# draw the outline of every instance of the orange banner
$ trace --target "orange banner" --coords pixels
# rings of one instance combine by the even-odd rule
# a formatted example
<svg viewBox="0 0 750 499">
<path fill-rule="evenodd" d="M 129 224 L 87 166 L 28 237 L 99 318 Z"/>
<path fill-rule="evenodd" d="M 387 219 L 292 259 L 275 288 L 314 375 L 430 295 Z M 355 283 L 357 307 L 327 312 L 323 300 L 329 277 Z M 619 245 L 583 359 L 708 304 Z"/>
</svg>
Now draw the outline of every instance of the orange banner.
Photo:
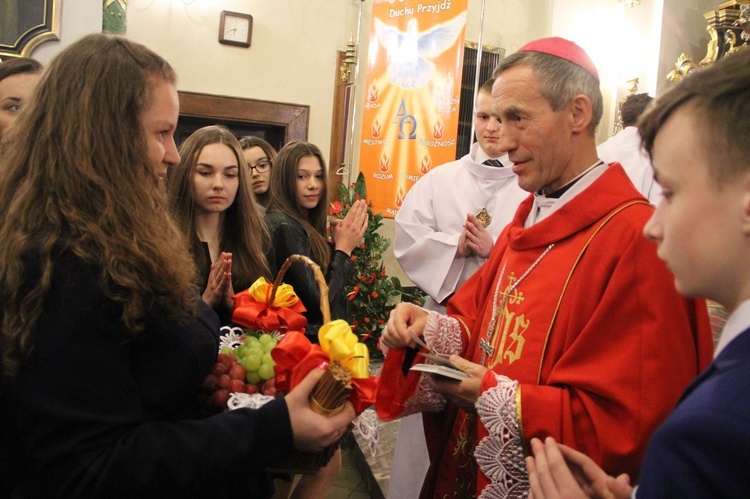
<svg viewBox="0 0 750 499">
<path fill-rule="evenodd" d="M 374 211 L 390 218 L 395 216 L 410 187 L 433 167 L 455 159 L 467 4 L 468 0 L 374 0 L 370 38 L 360 152 L 360 168 L 367 182 L 368 200 L 372 202 Z"/>
</svg>

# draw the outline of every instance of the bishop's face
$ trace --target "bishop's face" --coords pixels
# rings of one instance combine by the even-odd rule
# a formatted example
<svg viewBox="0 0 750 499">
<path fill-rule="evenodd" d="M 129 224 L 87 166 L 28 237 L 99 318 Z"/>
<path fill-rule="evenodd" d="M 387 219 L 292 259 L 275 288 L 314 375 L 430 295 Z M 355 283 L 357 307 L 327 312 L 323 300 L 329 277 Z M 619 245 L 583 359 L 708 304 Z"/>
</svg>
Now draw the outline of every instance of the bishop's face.
<svg viewBox="0 0 750 499">
<path fill-rule="evenodd" d="M 689 104 L 673 113 L 664 124 L 655 139 L 653 150 L 653 162 L 656 178 L 663 189 L 664 197 L 644 229 L 644 234 L 658 245 L 658 256 L 663 260 L 674 274 L 676 288 L 683 295 L 713 299 L 732 310 L 748 296 L 744 289 L 750 281 L 750 263 L 747 258 L 748 245 L 745 222 L 750 196 L 750 173 L 727 182 L 720 183 L 710 175 L 711 164 L 717 159 L 709 157 L 708 149 L 700 132 L 702 126 L 693 115 Z"/>
<path fill-rule="evenodd" d="M 531 66 L 519 65 L 506 70 L 496 78 L 492 91 L 492 110 L 501 120 L 499 148 L 507 152 L 513 164 L 512 170 L 517 174 L 519 186 L 529 192 L 551 192 L 561 187 L 574 178 L 579 172 L 572 163 L 573 143 L 571 136 L 572 132 L 568 109 L 554 111 L 548 101 L 541 93 L 539 79 Z"/>
</svg>

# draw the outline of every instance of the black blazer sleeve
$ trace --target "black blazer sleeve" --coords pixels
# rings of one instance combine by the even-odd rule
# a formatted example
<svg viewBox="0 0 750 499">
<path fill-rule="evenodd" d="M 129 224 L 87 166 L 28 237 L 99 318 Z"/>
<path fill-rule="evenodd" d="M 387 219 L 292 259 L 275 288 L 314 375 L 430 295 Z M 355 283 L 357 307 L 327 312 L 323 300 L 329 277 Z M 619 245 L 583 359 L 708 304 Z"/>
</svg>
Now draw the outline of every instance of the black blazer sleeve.
<svg viewBox="0 0 750 499">
<path fill-rule="evenodd" d="M 280 213 L 272 213 L 266 215 L 265 219 L 272 237 L 274 259 L 278 268 L 282 265 L 288 257 L 294 254 L 299 254 L 311 257 L 311 249 L 305 230 L 299 223 Z M 296 262 L 289 267 L 284 277 L 284 282 L 292 286 L 307 310 L 305 315 L 308 320 L 308 327 L 305 333 L 309 335 L 317 335 L 317 330 L 322 323 L 322 315 L 320 309 L 320 292 L 312 271 L 302 263 Z M 340 251 L 333 251 L 331 262 L 325 276 L 329 291 L 329 298 L 332 319 L 347 319 L 346 311 L 347 301 L 345 291 L 346 282 L 354 275 L 354 266 L 349 256 Z"/>
<path fill-rule="evenodd" d="M 134 337 L 120 323 L 121 306 L 108 298 L 99 285 L 99 270 L 68 254 L 56 262 L 52 288 L 44 302 L 44 311 L 33 331 L 34 348 L 30 361 L 17 378 L 5 379 L 0 388 L 3 407 L 0 411 L 0 449 L 16 464 L 16 492 L 25 497 L 154 497 L 158 495 L 193 497 L 264 497 L 271 494 L 270 482 L 263 469 L 288 457 L 294 446 L 289 416 L 284 399 L 275 400 L 259 410 L 240 409 L 200 420 L 197 399 L 201 381 L 216 359 L 218 324 L 215 314 L 201 300 L 198 320 L 178 325 L 156 310 L 148 310 L 144 331 Z"/>
</svg>

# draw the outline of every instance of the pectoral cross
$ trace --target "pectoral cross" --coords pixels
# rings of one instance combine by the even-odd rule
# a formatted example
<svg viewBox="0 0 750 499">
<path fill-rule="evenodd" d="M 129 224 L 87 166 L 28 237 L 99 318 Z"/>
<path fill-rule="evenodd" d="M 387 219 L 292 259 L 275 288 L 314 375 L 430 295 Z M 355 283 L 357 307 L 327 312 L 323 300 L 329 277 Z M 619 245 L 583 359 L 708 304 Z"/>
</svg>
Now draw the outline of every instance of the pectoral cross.
<svg viewBox="0 0 750 499">
<path fill-rule="evenodd" d="M 484 340 L 480 338 L 479 347 L 483 351 L 481 358 L 481 364 L 484 365 L 487 356 L 492 356 L 494 352 L 494 348 L 489 342 Z"/>
</svg>

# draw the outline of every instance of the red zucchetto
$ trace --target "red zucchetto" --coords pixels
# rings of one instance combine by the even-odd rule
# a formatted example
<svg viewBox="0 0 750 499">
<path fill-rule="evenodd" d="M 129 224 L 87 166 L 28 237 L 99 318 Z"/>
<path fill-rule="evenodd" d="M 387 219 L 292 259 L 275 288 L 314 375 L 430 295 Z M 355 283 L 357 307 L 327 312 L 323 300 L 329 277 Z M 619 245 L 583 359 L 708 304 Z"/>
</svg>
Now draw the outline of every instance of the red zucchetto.
<svg viewBox="0 0 750 499">
<path fill-rule="evenodd" d="M 573 42 L 563 38 L 557 37 L 550 37 L 533 41 L 526 44 L 519 49 L 519 52 L 526 51 L 537 52 L 552 55 L 569 61 L 583 68 L 592 75 L 598 81 L 600 81 L 596 66 L 586 52 L 579 46 Z"/>
</svg>

